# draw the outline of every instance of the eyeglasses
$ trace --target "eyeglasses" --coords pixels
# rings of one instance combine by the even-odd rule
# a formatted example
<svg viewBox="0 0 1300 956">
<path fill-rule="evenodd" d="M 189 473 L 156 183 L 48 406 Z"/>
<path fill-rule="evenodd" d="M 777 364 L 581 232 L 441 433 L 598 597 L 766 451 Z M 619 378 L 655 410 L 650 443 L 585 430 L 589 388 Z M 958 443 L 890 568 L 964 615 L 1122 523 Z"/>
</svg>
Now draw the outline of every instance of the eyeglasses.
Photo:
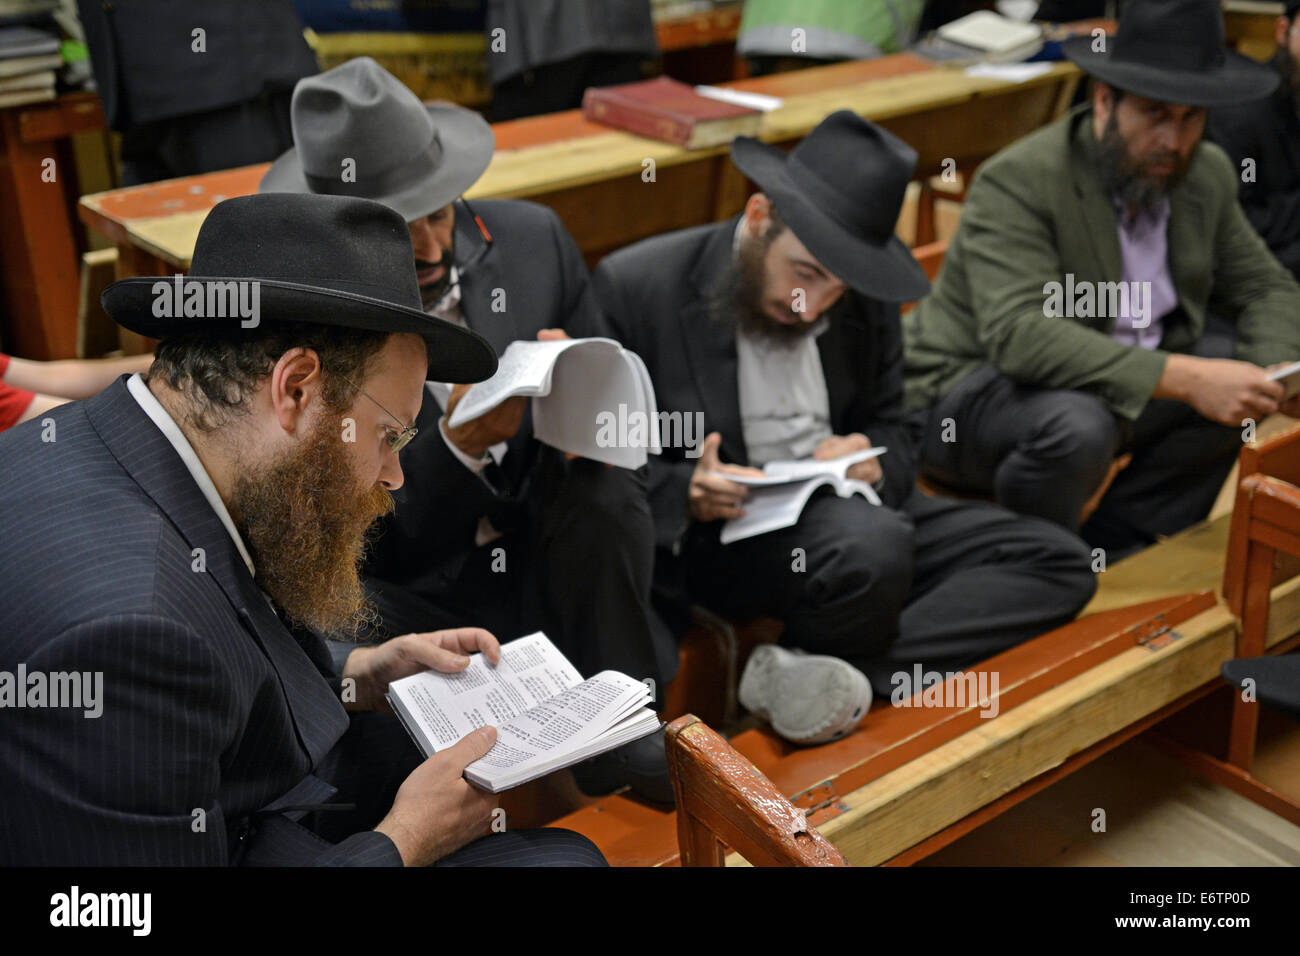
<svg viewBox="0 0 1300 956">
<path fill-rule="evenodd" d="M 383 411 L 401 426 L 400 431 L 388 425 L 384 425 L 386 432 L 385 440 L 394 454 L 398 453 L 410 443 L 418 433 L 416 426 L 403 424 L 400 418 L 390 412 L 381 404 L 361 388 L 346 378 L 342 379 L 356 389 Z"/>
</svg>

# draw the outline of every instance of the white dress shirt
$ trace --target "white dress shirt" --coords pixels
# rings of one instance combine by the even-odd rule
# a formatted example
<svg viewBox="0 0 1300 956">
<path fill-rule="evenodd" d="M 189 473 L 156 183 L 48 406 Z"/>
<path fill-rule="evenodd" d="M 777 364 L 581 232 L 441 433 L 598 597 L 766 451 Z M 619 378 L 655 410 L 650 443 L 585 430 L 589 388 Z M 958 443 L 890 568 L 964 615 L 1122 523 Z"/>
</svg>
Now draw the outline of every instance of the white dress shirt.
<svg viewBox="0 0 1300 956">
<path fill-rule="evenodd" d="M 189 471 L 200 491 L 230 535 L 250 574 L 255 575 L 254 563 L 224 503 L 196 453 L 177 424 L 164 407 L 151 392 L 138 372 L 128 379 L 128 389 L 139 405 L 172 445 Z"/>
</svg>

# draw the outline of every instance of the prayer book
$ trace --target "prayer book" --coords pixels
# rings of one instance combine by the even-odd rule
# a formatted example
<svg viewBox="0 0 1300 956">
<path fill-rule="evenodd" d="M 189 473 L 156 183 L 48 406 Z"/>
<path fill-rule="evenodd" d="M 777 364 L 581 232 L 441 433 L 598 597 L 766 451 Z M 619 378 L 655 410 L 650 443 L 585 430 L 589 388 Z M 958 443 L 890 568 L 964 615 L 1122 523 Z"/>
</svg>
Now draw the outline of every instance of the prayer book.
<svg viewBox="0 0 1300 956">
<path fill-rule="evenodd" d="M 390 683 L 386 698 L 425 757 L 451 746 L 480 726 L 494 725 L 498 736 L 494 747 L 482 758 L 466 766 L 464 777 L 478 788 L 499 793 L 656 732 L 661 725 L 655 712 L 646 706 L 653 698 L 648 685 L 616 671 L 605 671 L 585 680 L 542 631 L 502 645 L 500 662 L 494 667 L 483 654 L 472 655 L 467 669 L 451 675 L 430 670 Z"/>
<path fill-rule="evenodd" d="M 1295 362 L 1269 373 L 1268 378 L 1274 381 L 1280 381 L 1285 388 L 1284 399 L 1290 399 L 1300 392 L 1300 362 Z"/>
<path fill-rule="evenodd" d="M 1041 51 L 1043 46 L 1043 31 L 1038 24 L 1019 22 L 987 10 L 980 10 L 946 24 L 915 47 L 914 51 L 935 60 L 948 61 L 958 65 L 967 65 L 974 62 L 1011 63 L 1026 60 Z"/>
<path fill-rule="evenodd" d="M 770 462 L 764 467 L 765 477 L 750 477 L 722 474 L 727 480 L 750 486 L 750 494 L 742 506 L 746 513 L 741 517 L 728 520 L 723 527 L 720 538 L 722 545 L 796 525 L 811 495 L 820 487 L 829 486 L 842 498 L 860 495 L 873 505 L 880 505 L 881 501 L 873 488 L 865 482 L 847 477 L 848 469 L 858 463 L 883 454 L 887 448 L 875 447 L 834 459 L 824 460 L 812 459 Z"/>
<path fill-rule="evenodd" d="M 607 337 L 544 342 L 516 340 L 504 351 L 494 377 L 471 386 L 461 398 L 447 424 L 453 428 L 483 415 L 511 397 L 532 396 L 533 432 L 537 439 L 562 451 L 616 466 L 634 469 L 645 465 L 648 453 L 660 454 L 659 418 L 653 384 L 641 358 Z"/>
<path fill-rule="evenodd" d="M 662 76 L 651 80 L 585 90 L 582 113 L 589 120 L 639 135 L 693 149 L 710 147 L 728 143 L 737 135 L 757 136 L 762 122 L 762 111 L 736 102 L 725 102 L 714 96 L 702 95 L 688 84 Z"/>
</svg>

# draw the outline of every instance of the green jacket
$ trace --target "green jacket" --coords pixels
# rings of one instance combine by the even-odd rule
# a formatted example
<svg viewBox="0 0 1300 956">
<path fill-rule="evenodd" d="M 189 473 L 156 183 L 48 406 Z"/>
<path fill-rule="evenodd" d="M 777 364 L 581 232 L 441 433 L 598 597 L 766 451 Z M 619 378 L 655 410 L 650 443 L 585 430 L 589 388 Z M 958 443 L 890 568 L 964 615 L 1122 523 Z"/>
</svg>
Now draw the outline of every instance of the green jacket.
<svg viewBox="0 0 1300 956">
<path fill-rule="evenodd" d="M 1013 380 L 1046 388 L 1093 392 L 1121 417 L 1134 420 L 1141 413 L 1161 377 L 1169 352 L 1188 352 L 1203 333 L 1207 308 L 1235 325 L 1237 357 L 1261 365 L 1300 359 L 1300 288 L 1253 230 L 1237 202 L 1237 172 L 1220 148 L 1206 141 L 1196 149 L 1186 179 L 1171 191 L 1168 242 L 1171 275 L 1180 303 L 1190 322 L 1170 328 L 1160 351 L 1125 345 L 1111 338 L 1114 318 L 1053 318 L 1045 315 L 1048 282 L 1117 282 L 1123 279 L 1116 209 L 1097 172 L 1098 143 L 1093 132 L 1091 107 L 1083 106 L 998 153 L 983 165 L 972 182 L 959 226 L 932 292 L 904 322 L 906 394 L 909 409 L 929 407 L 969 373 L 988 361 Z"/>
<path fill-rule="evenodd" d="M 802 28 L 805 45 L 802 55 L 824 59 L 851 59 L 872 58 L 906 49 L 913 40 L 923 9 L 922 0 L 745 0 L 737 43 L 737 54 L 790 56 L 801 55 L 792 50 L 793 28 Z"/>
</svg>

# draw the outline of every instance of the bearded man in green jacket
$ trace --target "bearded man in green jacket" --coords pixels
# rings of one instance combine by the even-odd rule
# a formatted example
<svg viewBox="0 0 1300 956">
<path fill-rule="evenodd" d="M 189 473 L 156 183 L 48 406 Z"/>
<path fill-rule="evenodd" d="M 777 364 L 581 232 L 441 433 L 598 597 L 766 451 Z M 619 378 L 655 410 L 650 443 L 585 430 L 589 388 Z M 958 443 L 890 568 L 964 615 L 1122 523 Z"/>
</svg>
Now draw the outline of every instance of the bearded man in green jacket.
<svg viewBox="0 0 1300 956">
<path fill-rule="evenodd" d="M 1093 77 L 1091 102 L 992 157 L 976 175 L 937 285 L 905 323 L 906 391 L 925 476 L 942 486 L 995 497 L 1002 505 L 1070 527 L 1113 560 L 1205 517 L 1253 424 L 1272 412 L 1300 413 L 1300 401 L 1284 401 L 1284 387 L 1269 378 L 1267 368 L 1300 359 L 1300 288 L 1259 239 L 1237 203 L 1238 172 L 1217 145 L 1201 141 L 1207 109 L 1268 94 L 1277 81 L 1271 70 L 1224 50 L 1222 16 L 1215 0 L 1146 0 L 1125 6 L 1116 37 L 1078 37 L 1066 43 L 1066 55 Z"/>
</svg>

